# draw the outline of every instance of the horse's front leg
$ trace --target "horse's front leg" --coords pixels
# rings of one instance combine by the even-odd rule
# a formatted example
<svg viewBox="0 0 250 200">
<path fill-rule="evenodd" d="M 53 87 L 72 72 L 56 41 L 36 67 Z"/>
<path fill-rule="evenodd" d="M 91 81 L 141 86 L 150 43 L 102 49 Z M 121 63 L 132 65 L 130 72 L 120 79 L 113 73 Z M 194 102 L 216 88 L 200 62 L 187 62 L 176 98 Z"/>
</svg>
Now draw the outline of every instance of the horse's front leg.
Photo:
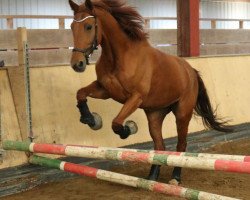
<svg viewBox="0 0 250 200">
<path fill-rule="evenodd" d="M 79 109 L 81 115 L 80 120 L 83 123 L 89 125 L 93 130 L 97 130 L 101 128 L 102 126 L 102 121 L 99 115 L 95 113 L 91 113 L 87 104 L 87 97 L 90 97 L 100 99 L 108 99 L 109 97 L 109 95 L 107 91 L 100 85 L 98 81 L 95 81 L 86 87 L 80 89 L 77 93 L 77 102 L 78 102 L 77 106 Z"/>
<path fill-rule="evenodd" d="M 126 118 L 130 116 L 142 103 L 142 99 L 141 94 L 137 93 L 134 93 L 125 103 L 122 108 L 118 115 L 115 117 L 112 123 L 112 128 L 115 133 L 119 135 L 121 139 L 125 139 L 130 135 L 137 132 L 137 127 L 135 123 L 131 121 L 128 121 L 125 125 L 125 127 L 123 124 Z"/>
</svg>

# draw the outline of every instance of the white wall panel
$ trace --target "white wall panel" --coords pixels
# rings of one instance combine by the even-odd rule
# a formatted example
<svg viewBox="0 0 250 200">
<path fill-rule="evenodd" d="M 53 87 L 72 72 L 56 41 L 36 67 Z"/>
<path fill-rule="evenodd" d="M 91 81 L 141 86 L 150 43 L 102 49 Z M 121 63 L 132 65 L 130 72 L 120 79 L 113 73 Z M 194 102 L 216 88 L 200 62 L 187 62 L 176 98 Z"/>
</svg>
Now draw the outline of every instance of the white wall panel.
<svg viewBox="0 0 250 200">
<path fill-rule="evenodd" d="M 248 2 L 243 2 L 217 1 L 205 0 L 201 0 L 200 10 L 201 18 L 213 18 L 234 19 L 250 19 L 250 3 Z M 217 28 L 230 29 L 235 29 L 239 28 L 239 22 L 234 21 L 236 22 L 218 22 L 217 24 Z M 201 28 L 210 28 L 210 23 L 201 22 Z M 245 23 L 245 28 L 249 27 L 249 23 Z"/>
<path fill-rule="evenodd" d="M 72 11 L 70 9 L 68 4 L 68 0 L 0 0 L 0 14 L 9 15 L 72 15 Z M 200 9 L 201 17 L 206 18 L 231 18 L 250 19 L 250 3 L 246 2 L 230 2 L 215 0 L 217 1 L 207 0 L 201 0 L 201 5 Z M 176 0 L 127 0 L 128 4 L 135 6 L 144 17 L 176 17 Z M 42 20 L 34 19 L 19 19 L 14 21 L 14 27 L 23 26 L 34 29 L 39 28 L 58 28 L 58 21 L 56 20 L 40 19 Z M 153 20 L 150 25 L 151 28 L 176 28 L 177 21 L 163 21 Z M 218 28 L 238 28 L 238 22 L 218 22 Z M 201 28 L 210 28 L 210 22 L 201 22 Z M 0 20 L 0 29 L 6 28 L 6 20 Z M 66 20 L 66 26 L 68 29 L 72 20 Z M 250 28 L 250 23 L 244 23 L 245 28 Z M 83 2 L 83 0 L 74 0 L 77 2 Z"/>
<path fill-rule="evenodd" d="M 5 15 L 72 15 L 71 9 L 70 8 L 68 4 L 68 0 L 0 0 L 0 14 Z M 24 26 L 28 28 L 39 29 L 49 29 L 58 28 L 58 20 L 54 19 L 17 19 L 19 20 L 14 20 L 14 28 L 21 26 Z M 1 30 L 6 28 L 6 21 L 4 20 L 0 20 L 0 26 Z M 69 28 L 69 24 L 68 20 L 66 24 Z"/>
<path fill-rule="evenodd" d="M 149 0 L 127 0 L 127 2 L 131 5 L 136 7 L 142 16 L 147 17 L 175 17 L 177 16 L 176 7 L 176 0 L 153 0 L 155 1 Z M 169 29 L 177 28 L 177 23 L 176 21 L 168 20 L 152 20 L 150 24 L 150 28 L 171 28 Z"/>
</svg>

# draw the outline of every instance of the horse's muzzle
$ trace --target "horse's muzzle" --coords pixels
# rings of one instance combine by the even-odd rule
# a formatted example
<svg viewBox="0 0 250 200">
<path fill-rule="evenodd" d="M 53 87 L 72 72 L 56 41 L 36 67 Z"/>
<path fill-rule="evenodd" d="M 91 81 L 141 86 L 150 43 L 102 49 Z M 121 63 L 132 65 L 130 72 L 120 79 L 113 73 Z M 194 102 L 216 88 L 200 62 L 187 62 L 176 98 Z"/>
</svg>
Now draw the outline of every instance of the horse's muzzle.
<svg viewBox="0 0 250 200">
<path fill-rule="evenodd" d="M 86 61 L 81 61 L 77 63 L 72 65 L 72 67 L 74 70 L 75 71 L 79 73 L 81 73 L 85 71 L 86 67 Z"/>
</svg>

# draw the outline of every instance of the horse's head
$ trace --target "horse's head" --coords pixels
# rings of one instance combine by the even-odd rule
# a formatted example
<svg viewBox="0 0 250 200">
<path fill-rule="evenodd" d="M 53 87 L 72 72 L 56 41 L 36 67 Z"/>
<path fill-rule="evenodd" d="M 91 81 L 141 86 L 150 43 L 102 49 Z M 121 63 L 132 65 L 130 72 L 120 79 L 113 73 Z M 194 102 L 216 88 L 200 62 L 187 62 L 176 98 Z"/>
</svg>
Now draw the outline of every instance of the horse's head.
<svg viewBox="0 0 250 200">
<path fill-rule="evenodd" d="M 88 59 L 90 55 L 96 49 L 97 49 L 99 39 L 98 38 L 98 32 L 97 28 L 98 26 L 98 22 L 95 14 L 93 5 L 91 1 L 90 0 L 86 0 L 84 5 L 79 5 L 75 3 L 71 0 L 69 0 L 69 3 L 71 7 L 74 12 L 74 19 L 71 25 L 71 28 L 73 33 L 74 43 L 74 47 L 71 60 L 71 65 L 73 69 L 77 72 L 84 72 L 88 63 Z"/>
</svg>

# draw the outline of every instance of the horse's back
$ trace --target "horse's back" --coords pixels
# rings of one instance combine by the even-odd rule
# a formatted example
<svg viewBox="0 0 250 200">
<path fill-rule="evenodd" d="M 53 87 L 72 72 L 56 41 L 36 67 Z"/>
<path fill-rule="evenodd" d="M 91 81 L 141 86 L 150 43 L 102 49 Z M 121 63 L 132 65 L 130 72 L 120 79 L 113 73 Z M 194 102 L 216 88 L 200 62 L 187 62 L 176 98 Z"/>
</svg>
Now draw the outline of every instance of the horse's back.
<svg viewBox="0 0 250 200">
<path fill-rule="evenodd" d="M 151 88 L 149 93 L 150 99 L 149 97 L 151 103 L 154 102 L 160 107 L 166 105 L 170 105 L 174 103 L 179 101 L 185 95 L 191 95 L 196 96 L 198 91 L 197 86 L 197 74 L 195 70 L 190 65 L 187 61 L 182 58 L 164 53 L 154 48 L 152 48 L 150 53 L 151 57 L 151 62 L 148 62 L 149 67 L 153 67 L 153 70 L 151 82 Z"/>
</svg>

